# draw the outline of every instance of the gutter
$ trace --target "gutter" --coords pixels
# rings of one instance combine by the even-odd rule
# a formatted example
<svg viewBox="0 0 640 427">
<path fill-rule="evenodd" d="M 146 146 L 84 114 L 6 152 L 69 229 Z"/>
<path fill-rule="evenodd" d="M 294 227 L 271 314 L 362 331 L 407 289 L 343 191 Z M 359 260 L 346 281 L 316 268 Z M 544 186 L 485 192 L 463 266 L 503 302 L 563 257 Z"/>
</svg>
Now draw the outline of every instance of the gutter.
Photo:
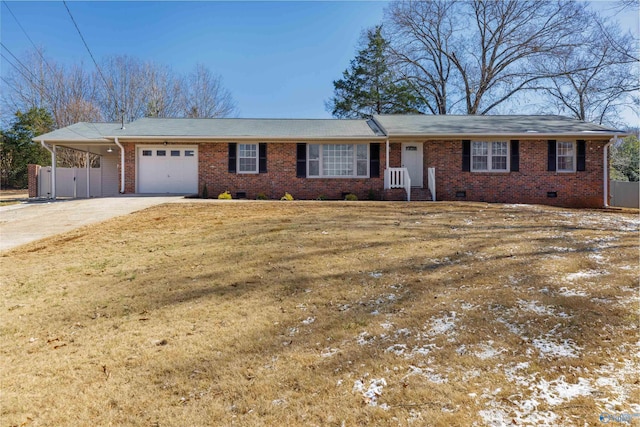
<svg viewBox="0 0 640 427">
<path fill-rule="evenodd" d="M 120 194 L 124 194 L 125 190 L 125 153 L 124 148 L 120 143 L 117 136 L 114 139 L 115 144 L 119 147 L 121 155 L 121 183 Z"/>
<path fill-rule="evenodd" d="M 208 142 L 228 142 L 241 141 L 280 142 L 291 142 L 293 143 L 311 141 L 323 141 L 327 140 L 336 141 L 385 141 L 386 136 L 377 135 L 367 136 L 329 136 L 325 137 L 319 136 L 310 137 L 298 136 L 284 136 L 280 137 L 276 136 L 270 136 L 266 137 L 257 135 L 251 136 L 223 136 L 219 137 L 203 136 L 185 136 L 177 135 L 161 136 L 138 136 L 116 137 L 110 136 L 107 138 L 124 139 L 136 142 L 141 141 L 156 141 L 163 142 L 165 141 L 178 142 L 186 141 L 191 142 L 195 141 Z"/>
<path fill-rule="evenodd" d="M 51 187 L 51 194 L 50 198 L 56 201 L 56 167 L 57 159 L 56 146 L 49 147 L 44 141 L 45 140 L 40 140 L 41 146 L 51 153 L 52 164 Z"/>
</svg>

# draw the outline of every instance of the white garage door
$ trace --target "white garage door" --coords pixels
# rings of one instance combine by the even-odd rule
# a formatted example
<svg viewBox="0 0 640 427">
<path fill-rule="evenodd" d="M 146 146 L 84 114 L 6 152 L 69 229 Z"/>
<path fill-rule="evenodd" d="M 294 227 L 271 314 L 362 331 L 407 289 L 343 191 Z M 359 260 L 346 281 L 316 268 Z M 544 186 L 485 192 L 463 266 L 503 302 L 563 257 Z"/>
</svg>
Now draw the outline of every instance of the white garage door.
<svg viewBox="0 0 640 427">
<path fill-rule="evenodd" d="M 197 147 L 159 146 L 141 146 L 137 148 L 138 170 L 137 193 L 158 193 L 191 194 L 198 193 L 198 156 Z"/>
</svg>

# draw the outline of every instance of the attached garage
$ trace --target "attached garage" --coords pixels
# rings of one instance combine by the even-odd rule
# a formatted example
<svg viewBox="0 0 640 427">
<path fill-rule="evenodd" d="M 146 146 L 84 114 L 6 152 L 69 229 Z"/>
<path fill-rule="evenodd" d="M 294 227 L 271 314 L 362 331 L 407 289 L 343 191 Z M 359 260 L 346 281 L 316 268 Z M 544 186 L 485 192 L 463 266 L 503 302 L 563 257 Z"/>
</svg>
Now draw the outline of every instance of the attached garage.
<svg viewBox="0 0 640 427">
<path fill-rule="evenodd" d="M 198 153 L 197 146 L 168 146 L 164 145 L 156 146 L 142 145 L 136 147 L 137 171 L 137 193 L 148 194 L 193 194 L 198 193 Z"/>
</svg>

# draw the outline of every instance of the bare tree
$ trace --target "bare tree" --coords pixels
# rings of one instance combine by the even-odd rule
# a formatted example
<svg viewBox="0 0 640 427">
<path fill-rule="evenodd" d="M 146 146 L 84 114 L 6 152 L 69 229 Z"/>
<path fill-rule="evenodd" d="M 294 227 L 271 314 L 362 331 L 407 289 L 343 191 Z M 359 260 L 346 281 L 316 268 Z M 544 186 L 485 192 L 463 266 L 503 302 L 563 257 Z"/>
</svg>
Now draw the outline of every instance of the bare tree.
<svg viewBox="0 0 640 427">
<path fill-rule="evenodd" d="M 440 0 L 423 2 L 398 2 L 392 3 L 387 11 L 387 18 L 391 36 L 394 42 L 390 46 L 391 56 L 398 72 L 409 86 L 413 88 L 420 100 L 432 114 L 448 114 L 450 107 L 448 100 L 448 88 L 451 82 L 452 65 L 447 53 L 450 49 L 454 28 L 453 18 L 458 10 L 458 3 L 454 1 Z"/>
<path fill-rule="evenodd" d="M 221 77 L 214 74 L 202 64 L 198 64 L 193 71 L 184 81 L 184 116 L 194 118 L 201 118 L 224 117 L 230 116 L 236 112 L 236 105 L 229 91 L 222 86 L 222 81 Z"/>
<path fill-rule="evenodd" d="M 145 80 L 147 83 L 145 87 L 144 96 L 146 100 L 145 116 L 150 117 L 177 117 L 181 116 L 183 109 L 183 98 L 182 93 L 183 89 L 180 78 L 175 75 L 168 67 L 147 63 L 144 67 Z"/>
<path fill-rule="evenodd" d="M 552 72 L 542 90 L 546 97 L 559 113 L 569 113 L 577 119 L 599 123 L 620 124 L 617 119 L 617 113 L 621 107 L 636 107 L 640 105 L 638 94 L 640 77 L 638 67 L 639 63 L 635 56 L 635 48 L 637 41 L 628 33 L 623 33 L 617 25 L 597 15 L 590 16 L 591 25 L 585 26 L 583 30 L 575 33 L 576 47 L 554 55 L 536 64 L 539 71 Z"/>
<path fill-rule="evenodd" d="M 488 114 L 522 91 L 531 89 L 533 84 L 548 76 L 532 72 L 529 66 L 531 62 L 560 50 L 572 47 L 570 35 L 579 27 L 584 5 L 576 2 L 539 0 L 525 1 L 516 0 L 490 1 L 475 0 L 454 2 L 439 1 L 427 2 L 395 1 L 387 11 L 386 18 L 392 31 L 389 37 L 399 63 L 407 70 L 407 80 L 421 83 L 420 88 L 434 104 L 432 111 L 439 114 L 460 111 L 469 114 Z"/>
</svg>

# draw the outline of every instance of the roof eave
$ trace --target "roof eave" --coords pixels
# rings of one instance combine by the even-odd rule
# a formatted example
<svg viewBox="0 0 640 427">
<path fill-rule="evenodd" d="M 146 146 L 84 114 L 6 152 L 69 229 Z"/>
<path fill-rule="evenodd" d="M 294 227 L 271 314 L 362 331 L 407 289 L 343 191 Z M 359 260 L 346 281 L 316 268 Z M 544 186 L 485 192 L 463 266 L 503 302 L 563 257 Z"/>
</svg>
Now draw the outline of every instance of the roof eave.
<svg viewBox="0 0 640 427">
<path fill-rule="evenodd" d="M 208 136 L 187 136 L 175 135 L 153 136 L 106 136 L 112 139 L 117 138 L 122 142 L 133 141 L 154 141 L 177 140 L 213 142 L 225 142 L 242 140 L 251 141 L 278 142 L 318 141 L 329 140 L 341 141 L 348 140 L 368 141 L 375 140 L 383 141 L 387 138 L 383 136 L 267 136 L 219 136 L 214 137 Z"/>
<path fill-rule="evenodd" d="M 557 133 L 528 132 L 524 133 L 461 133 L 439 134 L 392 134 L 388 137 L 392 140 L 397 139 L 427 139 L 431 140 L 436 139 L 458 139 L 481 138 L 537 139 L 541 138 L 564 137 L 580 139 L 600 138 L 625 137 L 630 134 L 623 132 L 577 132 Z"/>
</svg>

